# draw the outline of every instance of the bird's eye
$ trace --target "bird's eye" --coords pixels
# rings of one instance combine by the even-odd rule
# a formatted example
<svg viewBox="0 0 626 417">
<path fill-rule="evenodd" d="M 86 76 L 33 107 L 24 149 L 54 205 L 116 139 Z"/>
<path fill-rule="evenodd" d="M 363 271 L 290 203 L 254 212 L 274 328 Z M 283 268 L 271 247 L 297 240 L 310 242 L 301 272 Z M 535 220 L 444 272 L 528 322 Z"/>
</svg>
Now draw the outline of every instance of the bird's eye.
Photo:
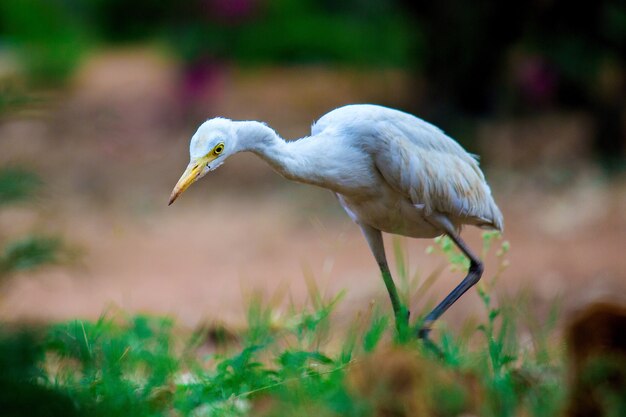
<svg viewBox="0 0 626 417">
<path fill-rule="evenodd" d="M 214 148 L 213 153 L 214 155 L 218 155 L 222 153 L 224 149 L 224 145 L 225 144 L 221 143 Z"/>
</svg>

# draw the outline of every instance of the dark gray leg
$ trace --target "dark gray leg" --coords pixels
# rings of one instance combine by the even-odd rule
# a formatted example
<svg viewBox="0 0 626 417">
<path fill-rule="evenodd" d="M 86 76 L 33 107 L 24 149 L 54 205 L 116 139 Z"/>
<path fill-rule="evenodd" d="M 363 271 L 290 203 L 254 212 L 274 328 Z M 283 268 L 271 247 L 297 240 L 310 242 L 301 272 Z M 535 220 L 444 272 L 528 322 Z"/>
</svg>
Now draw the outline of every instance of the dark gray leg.
<svg viewBox="0 0 626 417">
<path fill-rule="evenodd" d="M 426 316 L 423 326 L 418 333 L 418 338 L 427 339 L 433 323 L 437 319 L 453 304 L 470 288 L 476 284 L 481 278 L 484 268 L 482 263 L 469 249 L 463 240 L 455 232 L 447 232 L 448 235 L 462 252 L 467 256 L 470 261 L 470 266 L 467 275 L 457 287 L 438 305 Z"/>
<path fill-rule="evenodd" d="M 381 231 L 366 225 L 359 225 L 378 264 L 386 287 L 389 295 L 394 313 L 397 328 L 399 332 L 403 329 L 408 328 L 408 310 L 402 305 L 394 282 L 387 263 Z"/>
</svg>

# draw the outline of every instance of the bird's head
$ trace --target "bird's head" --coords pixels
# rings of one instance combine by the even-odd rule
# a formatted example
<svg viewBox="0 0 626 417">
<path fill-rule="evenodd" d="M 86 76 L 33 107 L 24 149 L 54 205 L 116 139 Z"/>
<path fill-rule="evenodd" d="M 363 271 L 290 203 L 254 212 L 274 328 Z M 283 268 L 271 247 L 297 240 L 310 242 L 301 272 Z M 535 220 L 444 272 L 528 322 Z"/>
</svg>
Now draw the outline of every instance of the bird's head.
<svg viewBox="0 0 626 417">
<path fill-rule="evenodd" d="M 186 169 L 174 188 L 170 197 L 169 204 L 171 205 L 189 186 L 209 172 L 217 168 L 231 155 L 238 152 L 237 145 L 237 133 L 235 123 L 229 119 L 219 118 L 215 118 L 204 122 L 198 129 L 191 139 L 190 144 L 190 162 Z"/>
</svg>

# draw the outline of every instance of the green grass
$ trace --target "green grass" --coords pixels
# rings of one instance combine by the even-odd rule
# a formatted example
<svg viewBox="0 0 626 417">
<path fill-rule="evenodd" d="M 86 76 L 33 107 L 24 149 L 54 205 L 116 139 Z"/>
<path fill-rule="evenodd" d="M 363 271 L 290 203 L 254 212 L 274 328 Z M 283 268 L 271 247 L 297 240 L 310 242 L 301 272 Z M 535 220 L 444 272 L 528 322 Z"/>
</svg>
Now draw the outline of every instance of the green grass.
<svg viewBox="0 0 626 417">
<path fill-rule="evenodd" d="M 347 328 L 333 326 L 333 312 L 341 300 L 341 294 L 325 300 L 312 285 L 309 305 L 280 316 L 275 305 L 257 300 L 250 301 L 247 327 L 238 333 L 219 328 L 185 333 L 168 318 L 125 315 L 121 312 L 106 315 L 96 322 L 72 321 L 25 333 L 4 332 L 0 345 L 0 365 L 9 370 L 0 376 L 0 393 L 24 391 L 22 400 L 0 397 L 0 408 L 17 411 L 3 415 L 27 415 L 142 416 L 454 416 L 464 415 L 497 416 L 557 416 L 564 407 L 566 388 L 562 353 L 553 331 L 556 313 L 538 326 L 523 299 L 495 301 L 492 279 L 487 279 L 478 289 L 485 311 L 483 322 L 469 321 L 461 331 L 448 330 L 442 321 L 434 333 L 441 356 L 418 340 L 396 335 L 387 306 L 372 306 Z M 463 262 L 447 239 L 440 239 L 431 251 L 446 255 L 454 265 L 461 267 Z M 495 234 L 485 234 L 485 252 L 498 238 Z M 502 243 L 497 255 L 503 260 L 509 244 Z M 39 411 L 42 397 L 49 406 Z"/>
<path fill-rule="evenodd" d="M 63 252 L 61 239 L 34 233 L 17 239 L 6 241 L 0 230 L 0 284 L 4 283 L 7 277 L 16 272 L 33 269 L 48 264 L 57 263 L 62 258 Z M 40 178 L 34 173 L 21 169 L 0 167 L 0 209 L 8 206 L 26 202 L 30 200 L 34 200 L 42 185 Z"/>
</svg>

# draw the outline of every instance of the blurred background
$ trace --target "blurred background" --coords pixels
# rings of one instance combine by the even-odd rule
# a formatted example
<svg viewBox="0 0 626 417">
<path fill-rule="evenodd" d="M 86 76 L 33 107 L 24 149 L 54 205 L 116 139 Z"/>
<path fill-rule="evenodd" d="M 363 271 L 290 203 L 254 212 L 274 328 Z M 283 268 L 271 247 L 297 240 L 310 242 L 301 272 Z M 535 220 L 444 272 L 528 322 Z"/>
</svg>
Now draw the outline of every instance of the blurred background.
<svg viewBox="0 0 626 417">
<path fill-rule="evenodd" d="M 306 299 L 311 279 L 327 294 L 348 290 L 340 309 L 348 320 L 374 300 L 387 307 L 386 293 L 364 240 L 329 192 L 285 181 L 252 155 L 239 155 L 189 190 L 174 206 L 167 208 L 169 193 L 188 161 L 188 140 L 202 120 L 215 116 L 265 121 L 287 139 L 306 136 L 313 121 L 334 108 L 349 103 L 375 103 L 402 109 L 437 124 L 469 151 L 481 155 L 481 163 L 505 217 L 505 239 L 511 242 L 510 265 L 497 286 L 502 293 L 525 291 L 540 311 L 559 296 L 568 310 L 597 297 L 621 297 L 626 289 L 626 131 L 625 67 L 626 9 L 620 0 L 576 3 L 556 0 L 508 3 L 483 1 L 281 0 L 134 0 L 2 0 L 0 10 L 0 320 L 11 322 L 30 322 L 97 317 L 110 308 L 172 315 L 191 326 L 210 319 L 234 324 L 243 319 L 247 296 L 256 292 L 297 304 Z M 430 242 L 387 237 L 388 252 L 408 261 L 408 278 L 442 274 L 427 295 L 431 306 L 457 284 L 460 272 L 447 271 L 445 259 L 424 253 Z M 477 309 L 478 297 L 472 293 L 463 298 L 444 318 L 451 323 Z M 466 229 L 465 236 L 475 248 L 480 244 L 480 230 Z M 499 268 L 492 254 L 487 258 L 487 277 Z"/>
</svg>

